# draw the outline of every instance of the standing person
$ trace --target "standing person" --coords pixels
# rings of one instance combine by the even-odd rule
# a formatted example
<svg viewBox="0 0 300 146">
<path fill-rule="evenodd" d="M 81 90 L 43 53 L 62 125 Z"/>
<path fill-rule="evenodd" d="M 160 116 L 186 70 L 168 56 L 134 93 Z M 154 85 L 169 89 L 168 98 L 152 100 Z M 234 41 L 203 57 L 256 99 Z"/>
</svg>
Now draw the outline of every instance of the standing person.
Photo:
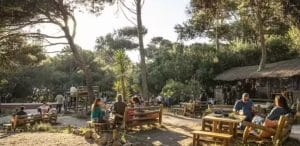
<svg viewBox="0 0 300 146">
<path fill-rule="evenodd" d="M 61 109 L 64 102 L 64 96 L 61 94 L 57 94 L 56 96 L 56 100 L 58 113 L 61 113 Z"/>
<path fill-rule="evenodd" d="M 103 105 L 103 104 L 100 98 L 99 98 L 95 99 L 95 100 L 91 107 L 91 118 L 92 122 L 99 123 L 99 122 L 102 123 L 106 120 L 104 120 L 105 114 L 105 112 L 102 107 Z"/>
<path fill-rule="evenodd" d="M 248 93 L 243 93 L 242 98 L 242 99 L 237 101 L 234 106 L 234 109 L 233 109 L 236 113 L 245 115 L 246 117 L 245 121 L 251 122 L 252 119 L 254 114 L 253 113 L 254 109 L 254 105 L 252 101 L 251 101 Z"/>
<path fill-rule="evenodd" d="M 70 106 L 73 106 L 72 102 L 74 102 L 75 104 L 78 92 L 77 88 L 72 85 L 72 87 L 70 89 Z"/>
<path fill-rule="evenodd" d="M 115 122 L 117 123 L 123 120 L 121 117 L 119 117 L 124 115 L 125 109 L 127 105 L 123 100 L 123 98 L 121 94 L 120 94 L 118 95 L 117 96 L 117 102 L 114 103 L 113 108 L 113 113 L 115 113 L 119 115 L 121 116 L 116 116 L 115 117 Z"/>
<path fill-rule="evenodd" d="M 66 95 L 64 98 L 63 107 L 64 105 L 64 110 L 65 112 L 68 111 L 68 97 Z"/>
</svg>

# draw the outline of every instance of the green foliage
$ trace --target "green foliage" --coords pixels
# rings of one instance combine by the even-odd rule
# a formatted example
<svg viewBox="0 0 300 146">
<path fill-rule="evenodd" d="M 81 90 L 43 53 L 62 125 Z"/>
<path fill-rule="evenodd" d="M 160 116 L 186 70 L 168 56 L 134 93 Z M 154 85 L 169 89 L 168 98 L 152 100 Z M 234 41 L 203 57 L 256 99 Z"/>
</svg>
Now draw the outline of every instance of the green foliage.
<svg viewBox="0 0 300 146">
<path fill-rule="evenodd" d="M 288 34 L 287 34 L 290 39 L 291 39 L 292 47 L 296 49 L 297 49 L 298 52 L 300 52 L 300 28 L 298 28 L 294 26 L 292 26 L 288 32 Z"/>
<path fill-rule="evenodd" d="M 47 123 L 39 123 L 41 124 L 36 124 L 32 127 L 32 131 L 39 132 L 53 132 L 54 130 L 54 129 L 51 124 Z"/>
<path fill-rule="evenodd" d="M 188 91 L 187 93 L 188 88 L 186 88 L 185 84 L 184 84 L 180 82 L 175 81 L 171 79 L 167 81 L 165 86 L 162 89 L 162 90 L 161 94 L 166 97 L 173 98 L 178 101 L 181 99 L 182 100 L 184 100 L 184 97 L 187 95 Z"/>
<path fill-rule="evenodd" d="M 130 86 L 128 82 L 128 76 L 129 71 L 130 61 L 126 54 L 124 50 L 119 50 L 115 52 L 114 57 L 115 62 L 114 69 L 117 76 L 117 79 L 114 84 L 114 88 L 118 94 L 122 94 L 124 98 L 131 96 L 130 95 Z"/>
</svg>

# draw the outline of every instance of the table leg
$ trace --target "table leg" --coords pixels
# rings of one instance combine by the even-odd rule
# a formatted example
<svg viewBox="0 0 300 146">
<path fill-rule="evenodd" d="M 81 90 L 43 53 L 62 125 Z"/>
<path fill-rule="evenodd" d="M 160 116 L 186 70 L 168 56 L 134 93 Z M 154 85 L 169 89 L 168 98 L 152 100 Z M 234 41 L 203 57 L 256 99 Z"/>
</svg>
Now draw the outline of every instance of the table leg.
<svg viewBox="0 0 300 146">
<path fill-rule="evenodd" d="M 233 137 L 236 137 L 237 133 L 237 123 L 233 123 Z"/>
<path fill-rule="evenodd" d="M 219 126 L 220 126 L 218 121 L 213 121 L 213 130 L 211 131 L 216 132 L 218 132 Z"/>
<path fill-rule="evenodd" d="M 200 124 L 202 124 L 201 129 L 203 131 L 205 131 L 205 123 L 206 123 L 205 119 L 202 119 L 202 123 Z"/>
<path fill-rule="evenodd" d="M 229 123 L 229 133 L 233 135 L 234 135 L 234 123 Z"/>
</svg>

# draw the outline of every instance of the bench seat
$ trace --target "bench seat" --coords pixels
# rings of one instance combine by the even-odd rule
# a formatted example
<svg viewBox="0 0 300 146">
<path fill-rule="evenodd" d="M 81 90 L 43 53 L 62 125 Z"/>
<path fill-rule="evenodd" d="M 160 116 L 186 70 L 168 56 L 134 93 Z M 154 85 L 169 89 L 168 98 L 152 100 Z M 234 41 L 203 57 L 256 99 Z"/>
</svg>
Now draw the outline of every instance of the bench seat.
<svg viewBox="0 0 300 146">
<path fill-rule="evenodd" d="M 223 140 L 221 142 L 225 145 L 223 146 L 228 146 L 233 136 L 234 135 L 222 133 L 211 132 L 205 131 L 194 131 L 192 132 L 193 136 L 193 146 L 198 146 L 200 145 L 199 141 L 204 139 L 200 139 L 201 136 L 206 137 L 208 137 L 215 138 Z"/>
</svg>

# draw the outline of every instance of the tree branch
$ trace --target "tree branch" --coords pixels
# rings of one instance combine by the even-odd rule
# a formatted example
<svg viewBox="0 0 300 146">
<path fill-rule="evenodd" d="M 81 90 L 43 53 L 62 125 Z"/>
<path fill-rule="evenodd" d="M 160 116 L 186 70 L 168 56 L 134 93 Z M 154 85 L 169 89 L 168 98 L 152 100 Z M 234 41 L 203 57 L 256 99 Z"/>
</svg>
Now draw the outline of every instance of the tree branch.
<svg viewBox="0 0 300 146">
<path fill-rule="evenodd" d="M 128 10 L 130 12 L 136 15 L 136 10 L 128 7 L 124 2 L 123 0 L 119 0 L 122 6 Z"/>
<path fill-rule="evenodd" d="M 40 46 L 42 47 L 46 47 L 60 45 L 70 45 L 68 43 L 64 42 L 60 42 L 56 43 L 51 43 L 44 45 Z"/>
</svg>

